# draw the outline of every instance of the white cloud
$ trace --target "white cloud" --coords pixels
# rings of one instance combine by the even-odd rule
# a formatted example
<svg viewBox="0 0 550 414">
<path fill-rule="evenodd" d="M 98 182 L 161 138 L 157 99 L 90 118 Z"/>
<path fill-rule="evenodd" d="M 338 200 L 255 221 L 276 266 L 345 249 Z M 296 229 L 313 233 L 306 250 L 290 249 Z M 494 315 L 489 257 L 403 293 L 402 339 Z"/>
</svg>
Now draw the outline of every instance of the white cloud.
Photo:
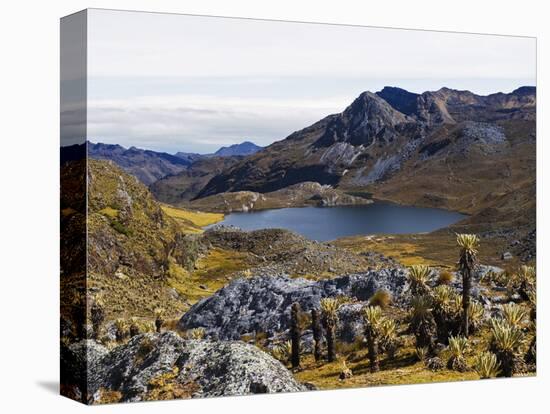
<svg viewBox="0 0 550 414">
<path fill-rule="evenodd" d="M 90 101 L 88 108 L 88 134 L 91 140 L 116 143 L 126 146 L 139 146 L 168 151 L 212 151 L 223 145 L 242 141 L 246 139 L 253 141 L 260 145 L 267 145 L 275 140 L 282 139 L 295 130 L 300 129 L 331 113 L 339 112 L 347 103 L 345 98 L 328 100 L 293 100 L 183 95 L 185 96 L 153 96 L 118 99 Z"/>
<path fill-rule="evenodd" d="M 264 145 L 283 138 L 295 130 L 303 128 L 331 113 L 339 112 L 364 90 L 376 91 L 387 85 L 398 86 L 417 92 L 437 89 L 444 86 L 485 94 L 499 91 L 508 92 L 519 86 L 535 83 L 536 40 L 527 38 L 265 21 L 203 17 L 168 14 L 90 10 L 88 30 L 88 127 L 89 139 L 173 151 L 213 151 L 216 147 L 249 139 Z"/>
</svg>

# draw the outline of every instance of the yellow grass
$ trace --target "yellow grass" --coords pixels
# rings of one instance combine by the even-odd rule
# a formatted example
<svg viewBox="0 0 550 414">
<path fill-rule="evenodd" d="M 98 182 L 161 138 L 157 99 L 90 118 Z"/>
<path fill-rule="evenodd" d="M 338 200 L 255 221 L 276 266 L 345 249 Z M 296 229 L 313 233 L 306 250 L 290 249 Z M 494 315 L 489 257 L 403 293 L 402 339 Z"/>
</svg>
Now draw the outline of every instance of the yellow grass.
<svg viewBox="0 0 550 414">
<path fill-rule="evenodd" d="M 187 299 L 188 304 L 194 304 L 199 300 L 212 294 L 230 282 L 235 274 L 239 272 L 247 273 L 245 271 L 248 267 L 247 260 L 247 255 L 244 253 L 229 251 L 217 248 L 209 249 L 207 256 L 197 260 L 194 271 L 190 272 L 176 265 L 170 265 L 168 282 L 170 286 Z"/>
<path fill-rule="evenodd" d="M 203 227 L 216 223 L 224 219 L 224 215 L 220 213 L 211 213 L 198 211 L 194 211 L 177 208 L 171 206 L 163 205 L 161 206 L 163 211 L 169 216 L 177 220 L 183 226 L 185 231 L 192 233 L 197 233 L 201 232 Z"/>
<path fill-rule="evenodd" d="M 110 218 L 114 218 L 118 217 L 119 212 L 118 210 L 111 207 L 106 207 L 99 211 L 99 213 Z"/>
</svg>

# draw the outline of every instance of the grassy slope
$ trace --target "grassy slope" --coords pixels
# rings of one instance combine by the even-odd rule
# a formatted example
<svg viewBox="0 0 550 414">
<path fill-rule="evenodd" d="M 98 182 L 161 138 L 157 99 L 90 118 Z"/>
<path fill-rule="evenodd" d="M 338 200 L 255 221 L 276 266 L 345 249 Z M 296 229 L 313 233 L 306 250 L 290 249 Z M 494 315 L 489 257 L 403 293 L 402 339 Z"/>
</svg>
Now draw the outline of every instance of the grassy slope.
<svg viewBox="0 0 550 414">
<path fill-rule="evenodd" d="M 162 204 L 161 207 L 164 212 L 170 217 L 174 219 L 179 223 L 182 230 L 187 233 L 202 233 L 202 227 L 214 224 L 224 219 L 224 215 L 220 213 L 211 213 L 199 211 L 188 210 Z"/>
<path fill-rule="evenodd" d="M 406 266 L 421 264 L 445 268 L 455 268 L 459 250 L 456 246 L 456 235 L 450 231 L 440 231 L 440 232 L 421 234 L 388 235 L 354 236 L 338 239 L 332 243 L 338 246 L 345 248 L 357 253 L 372 251 L 381 253 L 398 261 Z M 501 239 L 493 239 L 487 240 L 483 239 L 480 247 L 479 256 L 481 263 L 503 267 L 517 263 L 501 261 L 499 253 L 505 247 L 505 242 Z"/>
</svg>

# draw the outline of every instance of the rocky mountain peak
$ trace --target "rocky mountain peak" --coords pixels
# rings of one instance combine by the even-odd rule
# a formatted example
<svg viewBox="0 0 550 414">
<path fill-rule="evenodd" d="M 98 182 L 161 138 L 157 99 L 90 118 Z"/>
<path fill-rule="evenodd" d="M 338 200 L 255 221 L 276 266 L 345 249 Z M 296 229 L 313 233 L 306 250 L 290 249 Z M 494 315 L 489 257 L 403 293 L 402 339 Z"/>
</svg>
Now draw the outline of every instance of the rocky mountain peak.
<svg viewBox="0 0 550 414">
<path fill-rule="evenodd" d="M 320 147 L 328 147 L 338 142 L 346 142 L 355 146 L 362 145 L 367 146 L 372 144 L 375 140 L 384 141 L 392 141 L 398 134 L 396 130 L 397 125 L 406 123 L 408 121 L 407 116 L 393 108 L 388 102 L 376 94 L 368 91 L 362 93 L 345 109 L 343 113 L 330 120 L 323 135 L 317 140 L 316 145 Z"/>
<path fill-rule="evenodd" d="M 399 111 L 407 115 L 412 115 L 416 113 L 417 109 L 417 100 L 419 95 L 415 93 L 410 92 L 402 88 L 386 86 L 380 91 L 376 93 L 376 94 L 390 104 L 394 108 Z"/>
</svg>

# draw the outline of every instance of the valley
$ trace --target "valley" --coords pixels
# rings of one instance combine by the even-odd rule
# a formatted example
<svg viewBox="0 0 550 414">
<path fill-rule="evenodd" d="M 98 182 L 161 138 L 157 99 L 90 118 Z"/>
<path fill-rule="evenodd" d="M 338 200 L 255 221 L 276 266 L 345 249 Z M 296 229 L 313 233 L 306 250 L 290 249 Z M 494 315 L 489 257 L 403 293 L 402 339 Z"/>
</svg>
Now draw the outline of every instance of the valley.
<svg viewBox="0 0 550 414">
<path fill-rule="evenodd" d="M 140 381 L 134 390 L 130 379 L 94 383 L 84 392 L 95 403 L 202 396 L 476 379 L 500 376 L 534 375 L 536 368 L 534 288 L 536 253 L 535 88 L 523 87 L 508 94 L 498 93 L 486 96 L 448 89 L 416 94 L 388 86 L 380 92 L 362 92 L 342 113 L 333 114 L 262 149 L 249 142 L 226 148 L 215 154 L 166 153 L 88 143 L 87 286 L 75 286 L 77 259 L 68 245 L 61 248 L 69 263 L 62 277 L 62 299 L 68 303 L 86 303 L 86 333 L 75 331 L 79 317 L 69 305 L 62 310 L 62 329 L 65 338 L 62 353 L 71 361 L 79 361 L 82 341 L 92 341 L 97 372 L 114 372 L 118 360 Z M 177 352 L 197 361 L 225 360 L 242 367 L 245 360 L 264 372 L 256 382 L 256 370 L 239 379 L 224 373 L 191 372 Z M 461 325 L 464 267 L 457 266 L 466 252 L 476 257 L 471 270 L 471 326 L 466 345 L 452 345 L 469 330 Z M 67 193 L 62 201 L 66 238 L 77 238 L 80 229 L 69 224 L 82 218 L 82 206 Z M 515 332 L 521 339 L 506 360 L 496 342 L 501 328 Z M 490 351 L 499 360 L 490 373 L 482 371 L 479 355 Z M 74 160 L 67 161 L 61 169 L 68 182 L 74 178 Z M 207 375 L 223 375 L 225 387 L 210 389 L 218 380 Z M 169 364 L 163 365 L 157 356 L 164 351 Z M 66 384 L 68 392 L 78 392 L 76 384 Z M 458 234 L 473 234 L 465 243 Z M 517 312 L 514 324 L 508 320 L 511 312 Z M 289 345 L 297 341 L 300 355 Z"/>
</svg>

